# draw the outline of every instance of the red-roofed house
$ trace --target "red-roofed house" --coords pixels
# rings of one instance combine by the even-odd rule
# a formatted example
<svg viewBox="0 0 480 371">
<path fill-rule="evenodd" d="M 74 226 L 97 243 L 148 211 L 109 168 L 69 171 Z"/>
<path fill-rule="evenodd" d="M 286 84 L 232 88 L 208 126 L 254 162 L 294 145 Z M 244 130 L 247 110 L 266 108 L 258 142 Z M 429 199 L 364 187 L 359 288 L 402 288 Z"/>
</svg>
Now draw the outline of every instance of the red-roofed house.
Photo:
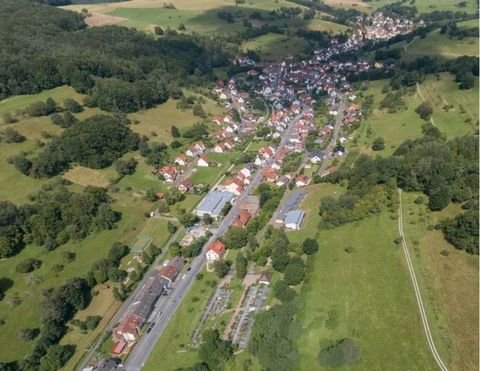
<svg viewBox="0 0 480 371">
<path fill-rule="evenodd" d="M 271 168 L 266 168 L 263 172 L 263 176 L 266 180 L 268 182 L 274 182 L 277 180 L 278 176 L 278 174 L 276 170 Z"/>
<path fill-rule="evenodd" d="M 138 334 L 143 323 L 143 318 L 135 314 L 131 314 L 123 319 L 117 327 L 113 331 L 114 337 L 117 341 L 121 341 L 130 342 L 135 341 Z"/>
<path fill-rule="evenodd" d="M 201 156 L 198 160 L 197 162 L 197 166 L 202 167 L 207 167 L 209 166 L 209 162 L 207 158 L 205 156 Z"/>
<path fill-rule="evenodd" d="M 224 256 L 226 250 L 224 244 L 218 240 L 215 241 L 209 245 L 206 255 L 208 261 L 214 261 L 218 260 Z"/>
<path fill-rule="evenodd" d="M 183 193 L 187 192 L 193 187 L 193 183 L 190 180 L 186 179 L 179 183 L 178 188 L 179 191 Z"/>
<path fill-rule="evenodd" d="M 162 168 L 160 172 L 160 173 L 164 178 L 166 182 L 174 182 L 178 174 L 177 168 L 175 166 L 169 165 L 167 165 L 163 167 Z"/>
<path fill-rule="evenodd" d="M 295 183 L 296 187 L 302 187 L 308 185 L 308 184 L 310 180 L 307 175 L 300 175 L 295 178 Z"/>
<path fill-rule="evenodd" d="M 237 218 L 233 224 L 233 226 L 240 228 L 245 228 L 245 227 L 251 218 L 251 214 L 246 210 L 241 210 Z"/>
<path fill-rule="evenodd" d="M 180 155 L 175 159 L 174 163 L 180 166 L 186 166 L 188 163 L 189 162 L 187 157 L 184 155 Z"/>
</svg>

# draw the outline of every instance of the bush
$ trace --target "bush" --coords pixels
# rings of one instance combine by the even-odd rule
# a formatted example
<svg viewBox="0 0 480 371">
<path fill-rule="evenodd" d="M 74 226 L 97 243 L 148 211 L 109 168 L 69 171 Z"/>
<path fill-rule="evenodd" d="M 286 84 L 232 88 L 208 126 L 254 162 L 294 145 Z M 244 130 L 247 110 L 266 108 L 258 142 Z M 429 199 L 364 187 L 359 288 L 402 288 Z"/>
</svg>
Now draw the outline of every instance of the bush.
<svg viewBox="0 0 480 371">
<path fill-rule="evenodd" d="M 433 109 L 429 102 L 425 101 L 426 102 L 422 102 L 415 110 L 415 112 L 419 115 L 421 119 L 425 120 L 429 120 L 433 112 Z"/>
<path fill-rule="evenodd" d="M 385 147 L 385 145 L 384 138 L 380 137 L 376 137 L 378 138 L 375 138 L 372 144 L 372 150 L 377 151 L 383 150 Z"/>
<path fill-rule="evenodd" d="M 19 273 L 29 273 L 41 267 L 42 261 L 35 259 L 31 258 L 27 258 L 17 264 L 15 270 Z"/>
<path fill-rule="evenodd" d="M 78 102 L 71 98 L 68 98 L 64 100 L 64 108 L 72 113 L 79 113 L 83 111 L 83 107 Z"/>
<path fill-rule="evenodd" d="M 98 325 L 102 318 L 101 316 L 87 316 L 85 322 L 85 323 L 87 330 L 94 330 Z"/>
<path fill-rule="evenodd" d="M 17 131 L 11 128 L 8 128 L 4 130 L 3 135 L 5 142 L 10 143 L 20 143 L 25 141 L 26 137 L 21 134 Z"/>
<path fill-rule="evenodd" d="M 312 255 L 316 253 L 319 249 L 319 246 L 317 241 L 313 239 L 308 238 L 302 243 L 303 252 L 308 255 Z"/>
<path fill-rule="evenodd" d="M 359 357 L 358 352 L 358 347 L 356 343 L 350 339 L 346 338 L 332 344 L 325 348 L 320 351 L 319 356 L 319 361 L 322 366 L 326 367 L 335 368 L 343 366 L 352 364 L 358 361 Z"/>
</svg>

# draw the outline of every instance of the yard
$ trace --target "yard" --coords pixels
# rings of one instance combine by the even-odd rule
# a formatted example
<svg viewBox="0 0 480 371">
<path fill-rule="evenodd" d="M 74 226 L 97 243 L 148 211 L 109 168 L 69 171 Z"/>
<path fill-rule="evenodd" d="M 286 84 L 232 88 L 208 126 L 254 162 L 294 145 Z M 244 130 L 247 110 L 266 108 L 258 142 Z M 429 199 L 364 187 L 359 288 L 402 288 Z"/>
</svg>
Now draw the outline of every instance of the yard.
<svg viewBox="0 0 480 371">
<path fill-rule="evenodd" d="M 360 360 L 351 369 L 377 370 L 390 369 L 435 370 L 434 362 L 425 342 L 415 300 L 401 250 L 393 241 L 398 234 L 396 220 L 391 219 L 387 212 L 356 223 L 346 225 L 329 231 L 321 230 L 318 235 L 320 250 L 316 257 L 314 269 L 300 293 L 305 303 L 298 317 L 303 327 L 302 333 L 296 345 L 300 353 L 300 365 L 302 370 L 319 369 L 318 356 L 320 350 L 328 341 L 351 338 L 359 345 Z M 323 195 L 334 192 L 335 187 L 328 191 L 322 190 L 323 185 L 310 186 L 305 205 L 315 205 L 315 209 L 307 210 L 307 218 L 304 230 L 288 234 L 292 241 L 301 241 L 308 236 L 315 236 L 317 230 L 319 198 Z M 352 252 L 348 253 L 344 250 L 347 246 L 352 246 Z M 336 192 L 341 192 L 340 188 L 336 187 Z"/>
</svg>

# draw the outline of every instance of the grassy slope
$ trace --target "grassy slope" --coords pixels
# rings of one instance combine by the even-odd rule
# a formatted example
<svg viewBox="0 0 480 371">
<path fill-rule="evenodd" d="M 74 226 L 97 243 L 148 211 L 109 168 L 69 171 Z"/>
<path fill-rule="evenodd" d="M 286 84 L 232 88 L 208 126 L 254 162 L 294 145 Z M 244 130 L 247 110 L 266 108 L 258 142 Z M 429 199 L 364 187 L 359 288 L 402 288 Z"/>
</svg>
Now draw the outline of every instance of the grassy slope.
<svg viewBox="0 0 480 371">
<path fill-rule="evenodd" d="M 247 41 L 242 44 L 242 48 L 245 50 L 253 50 L 258 52 L 261 56 L 263 60 L 276 60 L 289 54 L 298 55 L 304 54 L 305 48 L 309 45 L 303 39 L 296 37 L 290 37 L 272 33 L 266 34 Z"/>
<path fill-rule="evenodd" d="M 413 203 L 419 194 L 405 192 L 402 197 L 404 206 L 405 232 L 417 273 L 417 277 L 422 285 L 424 302 L 429 313 L 429 320 L 432 325 L 437 346 L 448 365 L 454 370 L 472 370 L 478 367 L 479 356 L 478 345 L 479 334 L 478 327 L 478 309 L 479 305 L 478 294 L 479 289 L 478 280 L 479 269 L 478 257 L 469 255 L 462 251 L 457 250 L 444 239 L 440 231 L 427 229 L 428 225 L 434 225 L 440 220 L 447 217 L 453 217 L 461 211 L 459 205 L 451 205 L 440 212 L 429 212 L 425 206 Z M 449 253 L 448 257 L 440 254 L 444 249 Z"/>
<path fill-rule="evenodd" d="M 414 297 L 401 251 L 392 241 L 398 235 L 396 220 L 391 220 L 387 213 L 357 223 L 344 226 L 331 231 L 320 231 L 319 236 L 320 252 L 316 255 L 315 267 L 303 289 L 301 294 L 305 301 L 305 305 L 299 316 L 304 330 L 298 342 L 301 370 L 319 369 L 317 357 L 323 343 L 327 340 L 348 337 L 355 339 L 360 348 L 360 363 L 343 369 L 379 370 L 390 369 L 431 370 L 435 368 L 424 339 Z M 302 241 L 305 237 L 315 235 L 318 221 L 317 206 L 321 197 L 334 191 L 341 192 L 341 188 L 335 188 L 330 185 L 318 185 L 311 187 L 305 205 L 315 205 L 311 210 L 304 230 L 290 234 L 292 240 Z M 338 319 L 331 324 L 325 323 L 331 310 L 335 312 Z M 354 247 L 354 252 L 348 255 L 343 249 L 350 245 Z"/>
<path fill-rule="evenodd" d="M 414 111 L 422 101 L 419 95 L 412 92 L 403 98 L 409 108 L 392 114 L 376 109 L 384 96 L 381 92 L 383 86 L 389 82 L 385 80 L 369 82 L 369 87 L 365 94 L 373 94 L 375 111 L 362 125 L 358 132 L 358 144 L 348 143 L 349 149 L 355 149 L 368 154 L 379 154 L 383 156 L 389 156 L 403 142 L 408 139 L 413 139 L 421 136 L 421 128 L 425 121 L 421 120 Z M 433 117 L 438 128 L 450 139 L 454 137 L 473 133 L 476 129 L 478 117 L 478 78 L 476 87 L 469 90 L 459 90 L 451 74 L 445 73 L 440 75 L 439 80 L 432 76 L 428 76 L 425 82 L 419 86 L 423 96 L 433 104 L 434 108 Z M 385 150 L 375 153 L 370 148 L 375 137 L 383 137 L 385 141 Z M 447 103 L 455 105 L 448 112 L 444 111 L 443 106 Z M 367 127 L 371 128 L 372 132 L 371 136 L 367 137 Z M 461 113 L 460 104 L 464 107 L 465 113 Z M 471 123 L 464 122 L 466 118 L 471 118 Z"/>
</svg>

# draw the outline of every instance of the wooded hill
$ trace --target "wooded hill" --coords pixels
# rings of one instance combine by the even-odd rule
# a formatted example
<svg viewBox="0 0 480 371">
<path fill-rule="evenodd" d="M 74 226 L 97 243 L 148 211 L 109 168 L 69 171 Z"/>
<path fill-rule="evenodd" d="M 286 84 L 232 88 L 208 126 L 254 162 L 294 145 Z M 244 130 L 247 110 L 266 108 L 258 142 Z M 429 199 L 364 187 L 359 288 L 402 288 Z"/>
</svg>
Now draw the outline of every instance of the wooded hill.
<svg viewBox="0 0 480 371">
<path fill-rule="evenodd" d="M 168 35 L 158 39 L 134 30 L 116 26 L 93 28 L 87 28 L 82 15 L 29 0 L 3 0 L 0 5 L 0 99 L 13 95 L 37 93 L 44 89 L 49 89 L 65 84 L 71 85 L 79 92 L 88 93 L 93 89 L 97 92 L 90 104 L 105 102 L 102 108 L 112 108 L 113 104 L 103 96 L 109 95 L 119 110 L 130 112 L 165 101 L 168 97 L 168 91 L 180 82 L 184 84 L 193 83 L 211 73 L 213 67 L 225 65 L 228 61 L 228 56 L 219 42 L 198 36 L 176 35 Z M 107 83 L 102 83 L 103 79 L 114 79 Z"/>
</svg>

